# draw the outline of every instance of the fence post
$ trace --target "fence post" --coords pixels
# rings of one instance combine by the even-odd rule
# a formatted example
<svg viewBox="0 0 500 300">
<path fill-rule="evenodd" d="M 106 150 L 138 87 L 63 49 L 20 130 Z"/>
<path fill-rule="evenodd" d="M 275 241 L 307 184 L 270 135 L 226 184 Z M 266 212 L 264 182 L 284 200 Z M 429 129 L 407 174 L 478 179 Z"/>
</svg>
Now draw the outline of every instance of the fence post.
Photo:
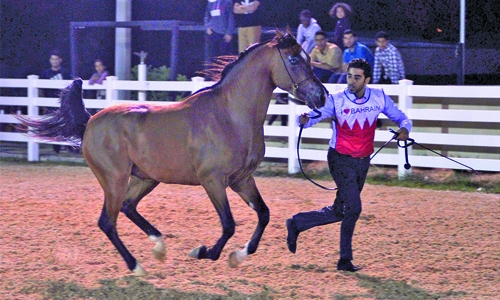
<svg viewBox="0 0 500 300">
<path fill-rule="evenodd" d="M 191 94 L 192 94 L 205 86 L 203 85 L 204 79 L 204 77 L 199 76 L 195 76 L 191 78 L 192 83 L 193 81 L 192 88 Z"/>
<path fill-rule="evenodd" d="M 413 84 L 413 81 L 404 79 L 399 81 L 399 86 L 400 88 L 398 98 L 398 107 L 408 116 L 408 109 L 412 108 L 412 97 L 408 95 L 408 87 Z M 403 179 L 412 173 L 411 169 L 407 170 L 404 167 L 406 162 L 405 157 L 405 149 L 398 147 L 398 178 Z M 412 147 L 408 147 L 408 155 L 412 155 Z"/>
<path fill-rule="evenodd" d="M 288 174 L 294 174 L 299 172 L 299 167 L 298 160 L 296 152 L 297 144 L 297 131 L 298 127 L 295 121 L 296 117 L 297 109 L 297 104 L 293 103 L 292 101 L 288 101 Z"/>
<path fill-rule="evenodd" d="M 117 100 L 118 96 L 118 92 L 115 87 L 115 81 L 116 83 L 118 77 L 116 76 L 107 76 L 106 79 L 106 84 L 107 82 L 106 89 L 106 107 L 107 107 L 112 105 L 114 100 Z"/>
<path fill-rule="evenodd" d="M 27 92 L 28 100 L 27 115 L 31 117 L 38 115 L 38 107 L 36 104 L 36 98 L 38 97 L 39 93 L 38 89 L 35 85 L 36 81 L 39 79 L 39 75 L 28 75 L 28 88 Z M 32 139 L 29 139 L 27 143 L 27 157 L 28 161 L 39 161 L 39 143 Z"/>
<path fill-rule="evenodd" d="M 141 84 L 141 87 L 146 87 L 147 83 L 147 67 L 145 63 L 141 62 L 138 66 L 138 80 Z M 147 91 L 145 90 L 139 90 L 138 93 L 138 100 L 139 102 L 143 102 L 147 100 Z"/>
</svg>

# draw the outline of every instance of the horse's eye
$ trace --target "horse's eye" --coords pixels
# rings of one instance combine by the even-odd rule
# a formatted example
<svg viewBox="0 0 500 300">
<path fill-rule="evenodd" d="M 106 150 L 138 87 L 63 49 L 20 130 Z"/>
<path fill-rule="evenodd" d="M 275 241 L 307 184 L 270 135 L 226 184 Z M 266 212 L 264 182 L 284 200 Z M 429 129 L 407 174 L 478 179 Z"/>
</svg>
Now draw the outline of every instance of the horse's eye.
<svg viewBox="0 0 500 300">
<path fill-rule="evenodd" d="M 297 56 L 289 56 L 288 58 L 290 62 L 292 65 L 296 65 L 298 63 L 299 59 Z"/>
</svg>

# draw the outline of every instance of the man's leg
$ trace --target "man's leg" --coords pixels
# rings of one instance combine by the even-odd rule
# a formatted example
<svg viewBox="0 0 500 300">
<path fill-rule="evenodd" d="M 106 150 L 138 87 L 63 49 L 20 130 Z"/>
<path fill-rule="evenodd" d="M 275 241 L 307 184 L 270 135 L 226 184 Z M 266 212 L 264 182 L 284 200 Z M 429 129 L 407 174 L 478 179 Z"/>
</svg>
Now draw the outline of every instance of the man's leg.
<svg viewBox="0 0 500 300">
<path fill-rule="evenodd" d="M 333 205 L 325 207 L 319 210 L 298 213 L 288 220 L 286 224 L 288 233 L 287 240 L 288 247 L 291 252 L 295 254 L 296 246 L 296 241 L 300 232 L 310 229 L 314 227 L 334 223 L 342 220 L 344 216 L 343 208 L 344 206 L 344 201 L 338 190 L 337 194 Z M 335 163 L 333 159 L 339 159 L 330 153 L 335 150 L 330 148 L 328 155 L 328 162 L 331 174 L 333 175 L 332 171 Z"/>
<path fill-rule="evenodd" d="M 248 44 L 247 46 L 257 43 L 260 43 L 261 39 L 262 31 L 262 27 L 260 26 L 253 26 L 248 28 Z"/>
</svg>

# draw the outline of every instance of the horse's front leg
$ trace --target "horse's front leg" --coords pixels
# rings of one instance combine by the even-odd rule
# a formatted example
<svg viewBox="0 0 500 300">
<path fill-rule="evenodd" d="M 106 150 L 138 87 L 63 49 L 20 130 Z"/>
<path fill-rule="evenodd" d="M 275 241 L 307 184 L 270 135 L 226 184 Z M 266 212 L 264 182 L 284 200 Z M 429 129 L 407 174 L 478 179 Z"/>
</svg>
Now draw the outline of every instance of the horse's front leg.
<svg viewBox="0 0 500 300">
<path fill-rule="evenodd" d="M 219 258 L 222 251 L 227 242 L 235 233 L 235 222 L 232 215 L 228 201 L 227 195 L 225 189 L 226 188 L 221 182 L 210 181 L 210 182 L 202 184 L 206 191 L 219 216 L 223 231 L 221 236 L 212 248 L 208 248 L 204 245 L 194 249 L 188 254 L 191 257 L 199 259 L 207 258 L 212 260 L 216 260 Z"/>
<path fill-rule="evenodd" d="M 270 213 L 256 186 L 253 176 L 249 176 L 244 180 L 230 186 L 232 190 L 239 194 L 248 205 L 257 212 L 258 218 L 258 223 L 254 233 L 243 249 L 231 253 L 229 257 L 229 267 L 237 267 L 247 256 L 256 252 L 261 238 L 268 223 L 270 218 Z"/>
</svg>

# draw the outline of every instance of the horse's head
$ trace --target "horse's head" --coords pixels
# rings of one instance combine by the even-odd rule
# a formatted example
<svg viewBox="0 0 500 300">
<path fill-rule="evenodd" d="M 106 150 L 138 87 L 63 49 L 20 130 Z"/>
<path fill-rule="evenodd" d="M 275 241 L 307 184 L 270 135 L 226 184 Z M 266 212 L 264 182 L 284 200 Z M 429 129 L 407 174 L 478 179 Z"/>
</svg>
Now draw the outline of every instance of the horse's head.
<svg viewBox="0 0 500 300">
<path fill-rule="evenodd" d="M 326 98 L 327 92 L 323 85 L 313 72 L 309 57 L 289 31 L 285 34 L 276 29 L 276 37 L 270 45 L 276 49 L 276 57 L 271 65 L 273 69 L 271 73 L 272 79 L 276 86 L 277 86 L 293 95 L 295 99 L 290 100 L 300 104 L 305 104 L 312 109 L 324 106 Z"/>
</svg>

